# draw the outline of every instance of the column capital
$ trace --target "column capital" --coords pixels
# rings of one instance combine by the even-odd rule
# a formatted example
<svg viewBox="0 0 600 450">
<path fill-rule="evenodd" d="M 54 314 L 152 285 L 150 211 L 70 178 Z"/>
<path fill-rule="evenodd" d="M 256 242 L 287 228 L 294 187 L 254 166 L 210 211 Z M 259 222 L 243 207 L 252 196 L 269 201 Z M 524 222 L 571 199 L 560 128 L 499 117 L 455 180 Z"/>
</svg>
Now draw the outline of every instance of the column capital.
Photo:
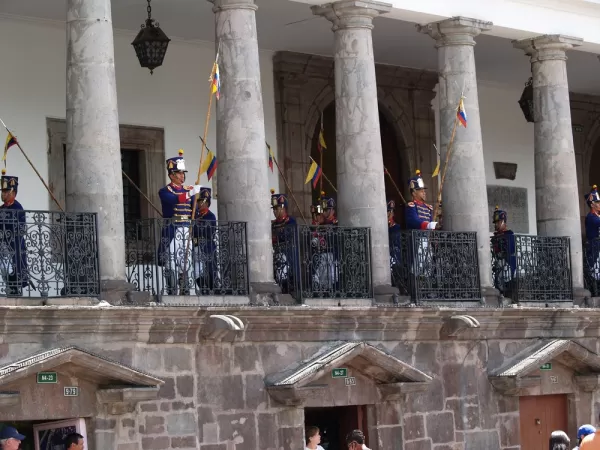
<svg viewBox="0 0 600 450">
<path fill-rule="evenodd" d="M 257 10 L 258 6 L 255 4 L 255 0 L 206 0 L 210 3 L 213 3 L 214 7 L 212 8 L 214 13 L 225 10 L 234 9 L 246 9 Z"/>
<path fill-rule="evenodd" d="M 561 35 L 544 35 L 536 37 L 513 41 L 513 46 L 524 51 L 527 56 L 530 56 L 532 62 L 548 60 L 567 60 L 566 51 L 575 47 L 582 45 L 584 39 Z"/>
<path fill-rule="evenodd" d="M 474 38 L 483 32 L 488 31 L 492 28 L 493 23 L 491 22 L 474 19 L 459 16 L 437 22 L 433 22 L 425 25 L 417 25 L 418 31 L 429 35 L 436 41 L 436 48 L 452 45 L 469 45 L 474 46 L 475 42 Z"/>
<path fill-rule="evenodd" d="M 335 31 L 339 29 L 358 28 L 364 28 L 373 29 L 373 18 L 391 11 L 392 4 L 377 1 L 367 0 L 341 0 L 341 1 L 319 5 L 312 6 L 311 9 L 314 15 L 321 15 L 334 24 L 331 30 Z"/>
</svg>

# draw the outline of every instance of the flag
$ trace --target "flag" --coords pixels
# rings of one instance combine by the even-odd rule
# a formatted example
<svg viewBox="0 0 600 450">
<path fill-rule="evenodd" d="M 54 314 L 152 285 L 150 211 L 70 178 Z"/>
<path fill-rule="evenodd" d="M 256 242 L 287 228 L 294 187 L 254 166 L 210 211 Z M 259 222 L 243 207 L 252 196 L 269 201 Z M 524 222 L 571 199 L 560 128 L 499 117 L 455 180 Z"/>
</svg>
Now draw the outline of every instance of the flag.
<svg viewBox="0 0 600 450">
<path fill-rule="evenodd" d="M 438 160 L 437 164 L 432 174 L 432 177 L 435 177 L 439 175 L 440 167 L 440 161 Z"/>
<path fill-rule="evenodd" d="M 463 99 L 461 96 L 458 107 L 457 112 L 457 117 L 462 126 L 466 128 L 467 126 L 467 114 L 464 105 Z"/>
<path fill-rule="evenodd" d="M 200 173 L 206 172 L 208 180 L 210 181 L 216 171 L 217 167 L 217 163 L 216 156 L 209 150 L 208 150 L 206 159 L 203 162 Z"/>
<path fill-rule="evenodd" d="M 313 189 L 316 189 L 318 181 L 322 175 L 322 170 L 320 166 L 313 160 L 308 172 L 306 180 L 305 179 L 305 184 L 307 184 L 310 180 L 312 183 Z"/>
<path fill-rule="evenodd" d="M 17 144 L 17 140 L 15 136 L 13 136 L 11 132 L 8 132 L 8 134 L 5 145 L 4 152 L 2 160 L 4 161 L 5 166 L 6 168 L 6 163 L 7 155 L 9 148 Z"/>
<path fill-rule="evenodd" d="M 220 78 L 218 62 L 216 61 L 215 60 L 214 67 L 214 72 L 211 80 L 212 84 L 212 94 L 216 94 L 217 101 L 218 100 L 220 99 Z"/>
<path fill-rule="evenodd" d="M 327 149 L 327 146 L 324 137 L 324 130 L 321 128 L 317 145 L 318 151 L 322 153 L 323 149 Z"/>
<path fill-rule="evenodd" d="M 267 143 L 266 143 L 269 153 L 269 157 L 268 164 L 271 171 L 272 172 L 273 172 L 273 168 L 275 157 L 269 144 Z"/>
</svg>

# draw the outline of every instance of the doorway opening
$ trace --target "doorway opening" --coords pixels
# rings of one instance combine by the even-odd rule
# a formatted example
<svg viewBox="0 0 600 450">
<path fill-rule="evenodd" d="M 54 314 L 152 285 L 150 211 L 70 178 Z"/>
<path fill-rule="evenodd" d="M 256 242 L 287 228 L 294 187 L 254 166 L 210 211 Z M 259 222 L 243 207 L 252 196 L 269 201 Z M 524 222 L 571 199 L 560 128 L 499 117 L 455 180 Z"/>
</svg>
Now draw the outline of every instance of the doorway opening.
<svg viewBox="0 0 600 450">
<path fill-rule="evenodd" d="M 568 408 L 567 395 L 562 394 L 559 395 L 522 396 L 519 400 L 521 449 L 522 448 L 532 450 L 546 450 L 548 447 L 548 441 L 551 433 L 556 430 L 561 430 L 568 433 Z"/>
<path fill-rule="evenodd" d="M 355 429 L 361 429 L 365 435 L 365 443 L 368 447 L 367 421 L 366 408 L 364 404 L 357 406 L 332 407 L 314 408 L 305 408 L 305 429 L 310 426 L 315 426 L 319 428 L 321 436 L 321 441 L 320 445 L 326 450 L 346 450 L 347 448 L 345 441 L 346 435 Z"/>
</svg>

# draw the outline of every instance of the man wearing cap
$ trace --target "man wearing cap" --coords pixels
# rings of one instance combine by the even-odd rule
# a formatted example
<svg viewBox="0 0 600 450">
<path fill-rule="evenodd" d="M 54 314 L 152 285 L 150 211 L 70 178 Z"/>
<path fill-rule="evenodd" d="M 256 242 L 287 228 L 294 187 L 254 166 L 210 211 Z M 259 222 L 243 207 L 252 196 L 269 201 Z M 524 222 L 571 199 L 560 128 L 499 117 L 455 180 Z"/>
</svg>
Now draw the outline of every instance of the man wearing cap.
<svg viewBox="0 0 600 450">
<path fill-rule="evenodd" d="M 1 180 L 1 193 L 2 205 L 0 205 L 0 273 L 6 285 L 6 296 L 22 296 L 22 288 L 28 285 L 29 281 L 25 240 L 26 224 L 26 218 L 21 204 L 16 199 L 18 188 L 18 177 L 7 175 L 3 168 Z"/>
<path fill-rule="evenodd" d="M 0 443 L 2 450 L 15 450 L 19 449 L 21 441 L 25 440 L 25 436 L 21 434 L 13 427 L 9 426 L 5 426 L 0 432 Z"/>
<path fill-rule="evenodd" d="M 580 426 L 577 432 L 577 446 L 573 448 L 573 450 L 577 450 L 579 449 L 584 438 L 589 435 L 597 433 L 595 427 L 589 424 L 587 424 L 585 425 Z"/>
<path fill-rule="evenodd" d="M 217 225 L 216 216 L 210 211 L 211 199 L 211 188 L 205 187 L 201 187 L 193 230 L 194 244 L 194 258 L 196 269 L 196 283 L 201 295 L 208 295 L 215 287 L 215 281 L 219 281 L 218 266 L 216 262 L 216 242 L 215 238 Z"/>
<path fill-rule="evenodd" d="M 189 232 L 194 196 L 200 193 L 202 186 L 198 185 L 190 186 L 184 186 L 187 171 L 183 157 L 183 150 L 179 150 L 179 156 L 166 159 L 167 170 L 170 183 L 159 190 L 159 196 L 161 201 L 163 218 L 168 219 L 163 226 L 158 256 L 159 264 L 164 267 L 168 295 L 176 295 L 176 285 L 178 281 L 181 295 L 189 295 L 188 275 L 191 269 L 191 245 Z"/>
<path fill-rule="evenodd" d="M 433 221 L 433 209 L 432 205 L 425 203 L 427 194 L 427 189 L 422 179 L 420 170 L 417 170 L 415 176 L 409 179 L 409 186 L 412 198 L 412 201 L 407 204 L 405 211 L 406 223 L 407 229 L 424 230 L 429 230 L 440 229 L 438 222 Z"/>
<path fill-rule="evenodd" d="M 600 280 L 600 264 L 599 260 L 600 252 L 600 222 L 600 195 L 595 184 L 589 193 L 585 195 L 586 202 L 589 208 L 589 212 L 586 217 L 585 221 L 586 235 L 586 275 L 596 281 Z"/>
<path fill-rule="evenodd" d="M 516 250 L 515 237 L 513 231 L 507 228 L 507 213 L 496 206 L 493 216 L 493 223 L 495 228 L 494 235 L 492 239 L 493 265 L 492 269 L 495 287 L 504 295 L 508 294 L 510 290 L 510 284 L 514 276 L 516 269 Z"/>
<path fill-rule="evenodd" d="M 287 294 L 293 292 L 299 271 L 299 257 L 297 241 L 293 238 L 296 234 L 296 219 L 288 214 L 288 200 L 286 194 L 277 194 L 274 189 L 271 189 L 271 205 L 275 219 L 271 221 L 272 231 L 272 237 L 274 256 L 274 274 L 276 283 L 281 287 L 282 293 Z"/>
</svg>

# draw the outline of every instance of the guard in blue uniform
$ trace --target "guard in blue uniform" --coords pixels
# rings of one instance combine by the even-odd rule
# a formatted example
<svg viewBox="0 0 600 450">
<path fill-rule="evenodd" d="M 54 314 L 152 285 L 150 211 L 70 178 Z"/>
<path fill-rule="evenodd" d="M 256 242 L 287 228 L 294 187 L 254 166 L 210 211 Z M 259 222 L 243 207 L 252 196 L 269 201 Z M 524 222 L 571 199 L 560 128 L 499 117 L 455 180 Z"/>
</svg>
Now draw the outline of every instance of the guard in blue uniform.
<svg viewBox="0 0 600 450">
<path fill-rule="evenodd" d="M 338 221 L 335 210 L 336 204 L 335 199 L 326 195 L 322 190 L 317 209 L 321 212 L 318 218 L 318 225 L 314 230 L 311 240 L 311 254 L 309 260 L 312 264 L 313 291 L 319 292 L 324 296 L 332 295 L 332 291 L 339 282 L 339 272 L 340 250 L 338 244 L 337 234 L 331 230 L 327 230 L 327 226 L 338 226 Z"/>
<path fill-rule="evenodd" d="M 6 175 L 6 170 L 3 168 L 1 180 L 1 198 L 3 203 L 0 207 L 0 273 L 5 284 L 5 292 L 7 296 L 22 296 L 22 288 L 29 284 L 26 247 L 25 242 L 26 220 L 22 205 L 16 199 L 18 188 L 18 177 Z"/>
<path fill-rule="evenodd" d="M 288 214 L 288 200 L 286 194 L 277 194 L 271 188 L 271 204 L 275 218 L 272 222 L 272 232 L 274 269 L 275 281 L 281 288 L 283 294 L 292 293 L 295 289 L 295 284 L 299 271 L 299 257 L 297 241 L 294 237 L 296 236 L 296 219 Z"/>
<path fill-rule="evenodd" d="M 197 272 L 196 284 L 201 295 L 207 295 L 212 293 L 219 283 L 218 265 L 216 259 L 216 235 L 217 223 L 215 214 L 210 211 L 211 199 L 211 189 L 207 187 L 201 187 L 199 199 L 196 211 L 196 218 L 193 229 L 194 243 L 194 259 Z"/>
<path fill-rule="evenodd" d="M 495 228 L 492 249 L 494 258 L 492 270 L 493 274 L 495 287 L 504 295 L 510 296 L 511 287 L 511 283 L 515 275 L 517 258 L 515 237 L 513 231 L 507 228 L 507 213 L 496 206 L 493 216 L 493 223 Z"/>
<path fill-rule="evenodd" d="M 394 200 L 387 201 L 387 212 L 389 236 L 390 264 L 391 264 L 392 280 L 393 285 L 397 287 L 401 282 L 401 267 L 402 243 L 401 226 L 395 222 L 395 216 L 394 218 L 396 204 Z"/>
<path fill-rule="evenodd" d="M 161 240 L 158 251 L 158 263 L 164 267 L 164 273 L 167 286 L 167 294 L 172 295 L 176 294 L 176 286 L 178 281 L 181 295 L 189 295 L 189 274 L 193 271 L 191 254 L 192 242 L 188 243 L 190 238 L 189 229 L 191 224 L 192 202 L 194 196 L 201 192 L 201 185 L 188 186 L 184 185 L 186 174 L 185 161 L 183 157 L 183 150 L 179 150 L 179 156 L 167 159 L 166 164 L 170 183 L 159 190 L 163 216 L 166 220 L 162 230 Z"/>
<path fill-rule="evenodd" d="M 585 197 L 589 210 L 585 220 L 586 236 L 586 276 L 591 278 L 593 282 L 590 287 L 595 291 L 596 281 L 600 280 L 600 217 L 600 195 L 595 184 L 589 193 Z M 598 294 L 596 291 L 591 294 Z"/>
<path fill-rule="evenodd" d="M 405 212 L 406 223 L 407 229 L 424 230 L 430 230 L 439 229 L 438 222 L 433 221 L 433 209 L 432 205 L 426 203 L 427 189 L 422 179 L 420 170 L 417 170 L 415 176 L 409 179 L 409 186 L 412 198 L 412 202 L 408 202 Z"/>
</svg>

